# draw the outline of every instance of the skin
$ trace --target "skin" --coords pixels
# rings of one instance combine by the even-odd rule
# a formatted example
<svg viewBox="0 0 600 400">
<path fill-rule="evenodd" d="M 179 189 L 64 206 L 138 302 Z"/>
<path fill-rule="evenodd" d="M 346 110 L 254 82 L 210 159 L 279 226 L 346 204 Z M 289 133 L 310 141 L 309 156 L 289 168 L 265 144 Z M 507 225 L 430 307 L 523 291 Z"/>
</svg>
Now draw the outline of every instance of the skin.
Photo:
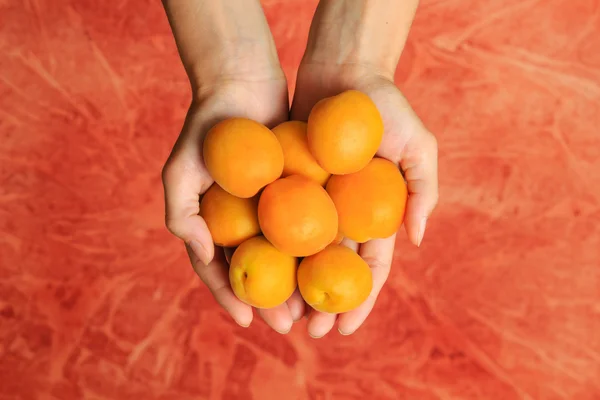
<svg viewBox="0 0 600 400">
<path fill-rule="evenodd" d="M 215 247 L 205 223 L 198 214 L 199 198 L 213 183 L 203 164 L 200 144 L 206 131 L 217 122 L 228 117 L 241 116 L 256 120 L 272 128 L 289 118 L 287 84 L 279 63 L 271 34 L 259 2 L 254 0 L 200 1 L 163 0 L 184 66 L 190 79 L 193 98 L 183 129 L 163 170 L 167 226 L 172 233 L 184 241 L 194 269 L 220 303 L 240 326 L 249 326 L 253 317 L 252 308 L 237 299 L 228 284 L 227 255 Z M 385 134 L 377 155 L 398 163 L 408 183 L 409 197 L 404 225 L 410 241 L 418 246 L 422 242 L 427 220 L 438 200 L 437 145 L 435 138 L 424 126 L 393 82 L 393 76 L 416 10 L 417 0 L 383 0 L 375 2 L 367 0 L 321 0 L 312 23 L 306 50 L 300 66 L 290 119 L 306 120 L 313 105 L 320 99 L 348 89 L 356 89 L 367 93 L 376 104 L 384 120 Z M 308 334 L 315 338 L 325 336 L 337 322 L 341 334 L 351 334 L 359 328 L 371 311 L 390 271 L 396 236 L 369 242 L 359 245 L 345 239 L 342 243 L 358 252 L 372 268 L 374 290 L 359 308 L 339 316 L 311 311 L 308 315 Z M 270 310 L 258 310 L 259 315 L 276 331 L 287 334 L 294 322 L 302 318 L 307 308 L 297 290 L 285 304 Z"/>
</svg>

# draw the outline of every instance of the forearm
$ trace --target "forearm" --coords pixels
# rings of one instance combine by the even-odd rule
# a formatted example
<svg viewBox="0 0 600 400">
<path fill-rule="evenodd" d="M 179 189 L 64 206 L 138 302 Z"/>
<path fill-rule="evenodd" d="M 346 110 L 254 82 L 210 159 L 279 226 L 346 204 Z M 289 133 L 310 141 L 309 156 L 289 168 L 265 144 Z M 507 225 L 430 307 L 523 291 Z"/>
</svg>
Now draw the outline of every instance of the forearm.
<svg viewBox="0 0 600 400">
<path fill-rule="evenodd" d="M 418 0 L 321 0 L 318 6 L 311 26 L 308 43 L 303 62 L 313 64 L 331 64 L 348 65 L 355 64 L 377 69 L 381 74 L 392 76 L 394 72 L 408 35 L 418 4 Z"/>
<path fill-rule="evenodd" d="M 259 0 L 162 0 L 169 20 L 183 64 L 195 89 L 213 85 L 221 81 L 241 77 L 251 79 L 270 79 L 272 74 L 280 70 L 275 45 Z"/>
</svg>

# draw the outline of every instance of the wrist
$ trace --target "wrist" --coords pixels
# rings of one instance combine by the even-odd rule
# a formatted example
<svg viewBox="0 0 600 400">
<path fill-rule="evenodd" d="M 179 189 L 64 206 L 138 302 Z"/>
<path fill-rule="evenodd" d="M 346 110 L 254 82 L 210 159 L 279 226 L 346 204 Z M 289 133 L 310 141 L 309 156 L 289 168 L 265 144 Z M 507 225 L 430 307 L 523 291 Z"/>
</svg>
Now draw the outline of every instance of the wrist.
<svg viewBox="0 0 600 400">
<path fill-rule="evenodd" d="M 376 75 L 392 81 L 395 71 L 395 63 L 377 55 L 366 53 L 349 55 L 344 52 L 337 52 L 332 49 L 323 49 L 312 52 L 306 52 L 299 67 L 299 74 L 306 70 L 318 69 L 323 76 L 323 80 L 330 79 L 338 81 L 355 81 L 367 76 L 371 76 Z"/>
<path fill-rule="evenodd" d="M 194 90 L 214 86 L 230 80 L 248 80 L 255 81 L 272 79 L 280 74 L 280 67 L 274 42 L 259 0 L 204 1 L 198 0 L 181 1 L 177 0 L 163 0 L 166 13 L 173 32 L 179 53 Z"/>
<path fill-rule="evenodd" d="M 237 81 L 252 82 L 259 82 L 286 79 L 279 63 L 275 49 L 267 49 L 264 44 L 243 43 L 243 46 L 232 44 L 224 44 L 209 50 L 210 57 L 199 58 L 188 64 L 185 67 L 194 92 L 202 92 L 218 86 Z"/>
<path fill-rule="evenodd" d="M 321 0 L 315 14 L 311 27 L 303 64 L 317 64 L 325 66 L 333 66 L 359 69 L 368 69 L 388 78 L 392 78 L 405 43 L 415 13 L 418 0 L 380 0 L 376 1 L 362 0 Z"/>
</svg>

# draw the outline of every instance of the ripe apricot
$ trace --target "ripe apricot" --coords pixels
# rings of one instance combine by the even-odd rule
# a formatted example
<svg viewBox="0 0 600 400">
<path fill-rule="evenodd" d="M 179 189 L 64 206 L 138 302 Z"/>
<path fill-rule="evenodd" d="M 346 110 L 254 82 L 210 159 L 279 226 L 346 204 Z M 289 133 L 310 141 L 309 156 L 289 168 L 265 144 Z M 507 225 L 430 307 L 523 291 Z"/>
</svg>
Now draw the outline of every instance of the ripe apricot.
<svg viewBox="0 0 600 400">
<path fill-rule="evenodd" d="M 307 123 L 299 121 L 287 121 L 273 128 L 273 132 L 279 141 L 283 150 L 284 158 L 284 165 L 282 177 L 285 177 L 296 174 L 304 176 L 317 182 L 323 186 L 326 182 L 330 175 L 317 162 L 309 150 L 306 132 Z"/>
<path fill-rule="evenodd" d="M 329 313 L 341 313 L 350 311 L 356 308 L 366 300 L 372 289 L 372 273 L 367 263 L 354 251 L 342 245 L 330 245 L 319 253 L 303 259 L 298 268 L 298 285 L 300 293 L 306 302 L 317 311 Z"/>
<path fill-rule="evenodd" d="M 204 162 L 208 171 L 213 178 L 224 190 L 240 198 L 248 198 L 257 194 L 259 190 L 279 177 L 283 170 L 283 152 L 279 143 L 273 132 L 263 125 L 247 118 L 231 118 L 218 123 L 209 130 L 204 140 L 203 149 Z"/>
<path fill-rule="evenodd" d="M 262 236 L 257 236 L 244 242 L 235 250 L 230 263 L 229 277 L 231 286 L 236 296 L 245 303 L 258 308 L 273 308 L 285 302 L 292 294 L 297 286 L 297 259 L 278 250 Z"/>
<path fill-rule="evenodd" d="M 307 127 L 307 140 L 311 152 L 321 167 L 330 173 L 341 175 L 356 172 L 365 167 L 378 150 L 383 136 L 384 128 L 383 121 L 377 108 L 368 95 L 356 90 L 349 90 L 335 96 L 320 100 L 313 108 L 309 115 Z"/>
<path fill-rule="evenodd" d="M 259 200 L 258 211 L 259 224 L 264 235 L 276 248 L 288 254 L 299 257 L 311 255 L 323 249 L 333 241 L 338 233 L 338 216 L 334 205 L 324 188 L 314 181 L 299 175 L 293 175 L 278 180 L 268 185 L 262 193 Z"/>
<path fill-rule="evenodd" d="M 379 158 L 373 158 L 364 169 L 352 174 L 331 177 L 326 187 L 327 191 L 335 204 L 339 217 L 339 230 L 343 236 L 362 244 L 370 239 L 390 237 L 399 229 L 404 217 L 407 199 L 407 187 L 401 173 L 395 164 L 385 159 Z"/>
<path fill-rule="evenodd" d="M 244 199 L 236 197 L 227 192 L 215 183 L 209 189 L 203 196 L 200 205 L 200 214 L 204 219 L 208 227 L 215 244 L 220 246 L 231 247 L 239 245 L 244 241 L 260 233 L 257 210 L 258 206 L 258 196 Z"/>
</svg>

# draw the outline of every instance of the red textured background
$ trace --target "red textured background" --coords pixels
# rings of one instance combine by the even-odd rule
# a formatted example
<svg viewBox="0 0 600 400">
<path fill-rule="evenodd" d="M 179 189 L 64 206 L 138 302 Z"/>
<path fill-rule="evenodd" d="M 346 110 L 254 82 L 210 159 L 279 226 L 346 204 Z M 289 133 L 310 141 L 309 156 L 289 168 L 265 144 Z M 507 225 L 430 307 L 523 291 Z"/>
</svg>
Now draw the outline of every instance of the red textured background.
<svg viewBox="0 0 600 400">
<path fill-rule="evenodd" d="M 399 237 L 392 274 L 369 320 L 354 336 L 344 337 L 335 332 L 317 341 L 307 336 L 304 322 L 297 324 L 288 336 L 280 336 L 258 321 L 249 329 L 239 328 L 220 310 L 191 270 L 182 245 L 163 228 L 163 204 L 160 171 L 181 126 L 190 93 L 160 1 L 0 0 L 0 399 L 174 399 L 290 399 L 489 399 L 600 400 L 600 0 L 423 0 L 396 77 L 399 85 L 440 142 L 441 201 L 420 250 L 410 247 L 403 233 Z M 316 1 L 264 1 L 283 65 L 292 85 Z"/>
</svg>

